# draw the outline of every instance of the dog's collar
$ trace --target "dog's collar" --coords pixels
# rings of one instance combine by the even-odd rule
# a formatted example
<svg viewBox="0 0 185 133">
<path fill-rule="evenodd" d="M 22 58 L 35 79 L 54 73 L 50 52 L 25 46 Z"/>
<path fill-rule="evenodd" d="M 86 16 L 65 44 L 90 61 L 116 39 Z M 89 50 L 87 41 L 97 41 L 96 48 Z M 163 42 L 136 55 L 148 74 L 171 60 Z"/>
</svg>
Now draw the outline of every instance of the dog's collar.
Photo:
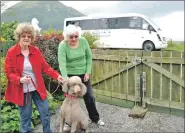
<svg viewBox="0 0 185 133">
<path fill-rule="evenodd" d="M 71 99 L 77 99 L 77 97 L 76 96 L 72 96 L 67 93 L 64 93 L 64 96 Z"/>
</svg>

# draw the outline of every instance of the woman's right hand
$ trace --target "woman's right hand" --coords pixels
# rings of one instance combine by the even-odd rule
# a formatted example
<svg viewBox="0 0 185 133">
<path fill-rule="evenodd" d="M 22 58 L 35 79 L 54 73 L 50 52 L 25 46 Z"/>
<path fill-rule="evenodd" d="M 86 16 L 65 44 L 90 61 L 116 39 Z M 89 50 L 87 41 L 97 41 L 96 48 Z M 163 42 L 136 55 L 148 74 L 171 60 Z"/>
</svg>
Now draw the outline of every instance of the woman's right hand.
<svg viewBox="0 0 185 133">
<path fill-rule="evenodd" d="M 27 76 L 22 77 L 20 78 L 20 82 L 23 83 L 29 84 L 31 82 L 31 78 Z"/>
</svg>

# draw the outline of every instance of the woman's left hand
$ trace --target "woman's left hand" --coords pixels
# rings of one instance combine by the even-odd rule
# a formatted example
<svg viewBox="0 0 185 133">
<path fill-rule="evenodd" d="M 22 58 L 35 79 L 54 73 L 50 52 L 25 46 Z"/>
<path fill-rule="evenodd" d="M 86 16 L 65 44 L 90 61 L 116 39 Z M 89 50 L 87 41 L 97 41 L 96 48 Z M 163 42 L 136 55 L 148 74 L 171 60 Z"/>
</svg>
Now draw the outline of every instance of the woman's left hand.
<svg viewBox="0 0 185 133">
<path fill-rule="evenodd" d="M 87 82 L 89 79 L 89 74 L 87 72 L 84 76 L 84 82 Z"/>
<path fill-rule="evenodd" d="M 60 74 L 57 79 L 59 83 L 63 83 L 62 84 L 65 82 L 65 78 L 63 78 Z"/>
</svg>

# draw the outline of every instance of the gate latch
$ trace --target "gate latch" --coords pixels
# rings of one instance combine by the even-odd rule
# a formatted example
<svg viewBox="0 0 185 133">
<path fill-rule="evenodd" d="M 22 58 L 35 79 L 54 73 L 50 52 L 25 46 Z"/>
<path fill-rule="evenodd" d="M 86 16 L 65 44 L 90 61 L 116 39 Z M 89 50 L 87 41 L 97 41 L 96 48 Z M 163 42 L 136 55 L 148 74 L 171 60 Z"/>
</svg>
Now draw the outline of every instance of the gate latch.
<svg viewBox="0 0 185 133">
<path fill-rule="evenodd" d="M 142 62 L 142 58 L 140 57 L 134 57 L 133 59 L 132 57 L 132 62 L 133 64 L 137 64 Z"/>
</svg>

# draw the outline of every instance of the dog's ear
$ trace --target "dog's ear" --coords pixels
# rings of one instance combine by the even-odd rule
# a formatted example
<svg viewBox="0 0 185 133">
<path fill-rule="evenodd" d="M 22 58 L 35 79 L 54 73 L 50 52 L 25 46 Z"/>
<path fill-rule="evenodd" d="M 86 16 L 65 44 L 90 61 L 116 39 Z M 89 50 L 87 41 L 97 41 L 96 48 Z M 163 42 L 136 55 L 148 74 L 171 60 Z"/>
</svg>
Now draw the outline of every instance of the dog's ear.
<svg viewBox="0 0 185 133">
<path fill-rule="evenodd" d="M 68 81 L 65 81 L 62 86 L 62 91 L 66 93 L 68 89 Z"/>
<path fill-rule="evenodd" d="M 80 89 L 79 96 L 84 96 L 85 95 L 87 91 L 87 87 L 82 83 L 80 84 L 79 84 L 81 91 Z"/>
</svg>

